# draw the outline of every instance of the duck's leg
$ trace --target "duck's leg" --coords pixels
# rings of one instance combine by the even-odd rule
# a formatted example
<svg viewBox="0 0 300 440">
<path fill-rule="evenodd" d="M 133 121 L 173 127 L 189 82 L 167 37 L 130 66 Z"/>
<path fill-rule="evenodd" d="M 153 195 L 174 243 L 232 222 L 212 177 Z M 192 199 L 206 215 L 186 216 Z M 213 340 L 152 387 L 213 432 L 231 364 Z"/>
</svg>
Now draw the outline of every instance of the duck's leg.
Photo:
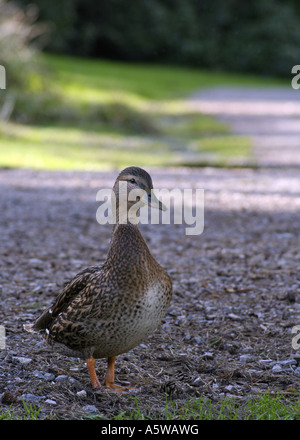
<svg viewBox="0 0 300 440">
<path fill-rule="evenodd" d="M 86 359 L 86 363 L 88 368 L 92 383 L 92 385 L 94 389 L 101 388 L 101 385 L 97 376 L 95 368 L 95 358 L 91 357 Z"/>
<path fill-rule="evenodd" d="M 107 369 L 103 384 L 104 385 L 109 388 L 118 391 L 124 391 L 129 390 L 138 391 L 134 388 L 130 387 L 123 387 L 115 384 L 114 381 L 114 369 L 116 358 L 116 356 L 112 356 L 114 357 L 109 357 L 107 360 Z"/>
<path fill-rule="evenodd" d="M 121 389 L 121 387 L 114 384 L 114 368 L 115 364 L 116 356 L 112 356 L 114 357 L 109 357 L 107 360 L 107 369 L 103 383 L 103 385 L 104 385 L 109 388 Z"/>
</svg>

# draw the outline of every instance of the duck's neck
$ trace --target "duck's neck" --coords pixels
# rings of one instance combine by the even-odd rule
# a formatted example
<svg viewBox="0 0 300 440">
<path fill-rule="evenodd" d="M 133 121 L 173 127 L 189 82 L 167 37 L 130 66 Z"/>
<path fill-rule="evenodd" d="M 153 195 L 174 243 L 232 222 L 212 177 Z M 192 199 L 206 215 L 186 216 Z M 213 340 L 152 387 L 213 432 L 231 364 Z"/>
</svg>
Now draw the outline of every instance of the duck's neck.
<svg viewBox="0 0 300 440">
<path fill-rule="evenodd" d="M 138 216 L 140 208 L 140 206 L 135 206 L 136 204 L 132 206 L 131 207 L 125 204 L 124 205 L 120 205 L 118 198 L 116 201 L 116 206 L 115 211 L 113 214 L 113 222 L 115 226 L 120 225 L 137 225 L 139 220 Z"/>
<path fill-rule="evenodd" d="M 150 252 L 137 226 L 130 223 L 126 224 L 116 223 L 113 228 L 112 236 L 106 262 L 106 268 L 112 264 L 116 265 L 116 261 L 121 262 L 125 261 L 129 264 L 137 263 L 138 260 L 143 260 L 151 257 Z"/>
</svg>

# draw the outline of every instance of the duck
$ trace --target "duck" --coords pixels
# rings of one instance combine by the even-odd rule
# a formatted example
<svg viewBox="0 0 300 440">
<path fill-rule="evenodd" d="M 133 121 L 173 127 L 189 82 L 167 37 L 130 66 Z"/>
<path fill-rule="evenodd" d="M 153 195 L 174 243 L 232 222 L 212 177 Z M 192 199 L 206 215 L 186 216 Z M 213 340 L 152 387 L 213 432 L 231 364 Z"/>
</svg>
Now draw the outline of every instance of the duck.
<svg viewBox="0 0 300 440">
<path fill-rule="evenodd" d="M 103 265 L 90 266 L 79 273 L 59 292 L 52 305 L 43 311 L 34 322 L 25 326 L 26 331 L 41 333 L 46 341 L 54 350 L 67 356 L 85 359 L 93 389 L 105 388 L 120 391 L 135 388 L 115 385 L 115 362 L 118 355 L 128 352 L 139 345 L 159 326 L 167 311 L 172 297 L 172 281 L 166 270 L 154 259 L 138 227 L 137 216 L 141 207 L 145 205 L 161 210 L 166 209 L 162 202 L 157 199 L 153 191 L 152 179 L 148 172 L 139 167 L 131 166 L 120 172 L 116 179 L 111 193 L 115 201 L 115 212 L 111 238 L 106 259 Z M 107 358 L 107 367 L 104 379 L 101 385 L 96 370 L 96 359 Z M 129 194 L 133 189 L 138 195 L 134 201 Z M 125 195 L 125 202 L 121 207 L 121 199 Z"/>
</svg>

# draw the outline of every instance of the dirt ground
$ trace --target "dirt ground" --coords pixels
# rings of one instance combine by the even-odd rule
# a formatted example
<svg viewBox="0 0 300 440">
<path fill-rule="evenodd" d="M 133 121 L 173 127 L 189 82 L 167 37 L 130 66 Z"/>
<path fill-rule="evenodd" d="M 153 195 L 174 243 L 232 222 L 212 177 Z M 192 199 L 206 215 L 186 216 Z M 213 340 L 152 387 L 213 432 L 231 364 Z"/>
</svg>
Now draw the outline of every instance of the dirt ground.
<svg viewBox="0 0 300 440">
<path fill-rule="evenodd" d="M 119 356 L 116 363 L 116 382 L 123 385 L 132 385 L 137 388 L 141 412 L 163 412 L 167 394 L 179 405 L 189 397 L 204 395 L 216 402 L 224 396 L 233 396 L 242 400 L 257 394 L 280 391 L 289 395 L 300 389 L 300 351 L 292 348 L 292 327 L 300 324 L 299 272 L 300 262 L 300 198 L 299 169 L 181 169 L 150 170 L 155 188 L 203 188 L 205 192 L 205 231 L 199 236 L 185 236 L 185 225 L 141 225 L 141 230 L 153 255 L 168 271 L 173 281 L 174 291 L 171 305 L 161 325 L 152 336 L 130 352 Z M 2 169 L 0 173 L 1 246 L 0 265 L 0 324 L 6 333 L 6 347 L 0 350 L 0 398 L 5 412 L 11 403 L 17 412 L 20 408 L 19 401 L 22 395 L 26 402 L 42 407 L 40 418 L 69 419 L 85 417 L 94 412 L 108 418 L 136 407 L 132 393 L 120 393 L 103 390 L 97 393 L 93 391 L 84 361 L 58 355 L 45 345 L 39 336 L 24 332 L 23 325 L 34 320 L 45 307 L 49 306 L 64 283 L 83 268 L 104 262 L 109 244 L 111 225 L 100 226 L 96 220 L 97 190 L 111 186 L 118 172 L 54 172 Z M 100 379 L 105 375 L 106 360 L 98 360 L 97 367 Z"/>
</svg>

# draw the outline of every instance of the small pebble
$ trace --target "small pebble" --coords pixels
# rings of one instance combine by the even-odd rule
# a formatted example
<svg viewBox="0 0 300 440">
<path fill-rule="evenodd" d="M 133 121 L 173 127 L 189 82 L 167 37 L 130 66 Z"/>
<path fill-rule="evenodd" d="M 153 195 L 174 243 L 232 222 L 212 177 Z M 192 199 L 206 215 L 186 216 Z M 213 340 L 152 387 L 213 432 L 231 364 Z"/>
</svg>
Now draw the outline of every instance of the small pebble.
<svg viewBox="0 0 300 440">
<path fill-rule="evenodd" d="M 22 397 L 26 402 L 37 403 L 41 400 L 45 398 L 45 396 L 39 396 L 29 393 L 24 393 L 26 394 L 22 394 Z"/>
<path fill-rule="evenodd" d="M 254 359 L 252 355 L 248 354 L 243 354 L 245 355 L 241 355 L 239 359 L 241 363 L 245 364 L 251 362 L 253 362 Z"/>
<path fill-rule="evenodd" d="M 28 260 L 29 263 L 34 265 L 38 264 L 36 265 L 43 265 L 43 261 L 39 260 L 41 259 L 34 258 L 32 258 Z"/>
<path fill-rule="evenodd" d="M 228 314 L 228 318 L 234 321 L 241 321 L 241 317 L 233 313 L 229 313 L 231 314 Z"/>
<path fill-rule="evenodd" d="M 73 372 L 78 372 L 79 370 L 79 366 L 72 366 L 68 369 Z"/>
<path fill-rule="evenodd" d="M 76 379 L 74 377 L 70 376 L 69 379 L 69 383 L 72 383 L 70 384 L 80 386 L 80 382 Z"/>
<path fill-rule="evenodd" d="M 44 402 L 46 403 L 54 406 L 55 404 L 56 406 L 56 401 L 51 399 L 48 399 Z"/>
<path fill-rule="evenodd" d="M 77 397 L 82 398 L 86 398 L 87 396 L 87 392 L 84 390 L 80 390 L 82 391 L 79 391 L 76 393 Z"/>
<path fill-rule="evenodd" d="M 195 337 L 192 339 L 196 342 L 194 343 L 201 345 L 199 344 L 203 344 L 203 340 L 199 337 Z"/>
<path fill-rule="evenodd" d="M 283 371 L 282 367 L 280 366 L 282 365 L 276 364 L 272 367 L 272 372 L 277 373 L 279 373 Z"/>
<path fill-rule="evenodd" d="M 202 379 L 199 375 L 198 377 L 197 377 L 193 380 L 193 384 L 197 383 L 203 380 Z"/>
<path fill-rule="evenodd" d="M 57 382 L 63 382 L 68 380 L 68 376 L 66 375 L 61 375 L 63 374 L 59 375 L 58 375 L 55 380 Z"/>
<path fill-rule="evenodd" d="M 13 356 L 12 358 L 13 360 L 18 362 L 22 364 L 22 365 L 26 365 L 32 362 L 32 359 L 31 358 L 23 357 Z"/>
<path fill-rule="evenodd" d="M 99 412 L 97 408 L 93 405 L 87 405 L 83 407 L 82 410 L 87 413 L 97 413 Z"/>
<path fill-rule="evenodd" d="M 203 357 L 203 358 L 208 360 L 209 359 L 213 359 L 214 355 L 213 357 L 213 353 L 209 352 L 205 352 L 202 357 Z"/>
<path fill-rule="evenodd" d="M 224 391 L 231 392 L 236 388 L 232 385 L 226 385 L 228 386 L 224 387 Z"/>
<path fill-rule="evenodd" d="M 296 359 L 288 359 L 286 360 L 278 361 L 277 360 L 275 365 L 289 366 L 290 365 L 297 365 L 297 363 Z"/>
<path fill-rule="evenodd" d="M 36 377 L 42 379 L 46 381 L 50 381 L 54 380 L 55 376 L 52 374 L 47 372 L 35 370 L 33 374 Z"/>
</svg>

